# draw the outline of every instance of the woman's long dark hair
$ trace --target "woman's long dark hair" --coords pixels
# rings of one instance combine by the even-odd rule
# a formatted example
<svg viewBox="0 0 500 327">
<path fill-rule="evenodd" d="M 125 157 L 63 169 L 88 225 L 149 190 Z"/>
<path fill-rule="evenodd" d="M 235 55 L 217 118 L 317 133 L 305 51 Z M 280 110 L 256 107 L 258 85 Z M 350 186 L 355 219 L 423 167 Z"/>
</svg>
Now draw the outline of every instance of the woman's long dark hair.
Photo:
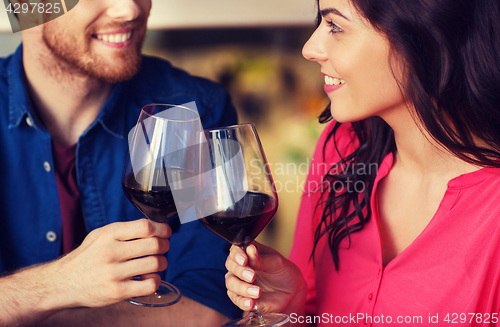
<svg viewBox="0 0 500 327">
<path fill-rule="evenodd" d="M 496 0 L 350 0 L 354 6 L 377 30 L 386 35 L 391 45 L 391 58 L 399 58 L 404 64 L 404 80 L 398 82 L 415 120 L 439 143 L 460 159 L 481 166 L 500 167 L 500 1 Z M 362 170 L 362 174 L 357 174 L 357 169 L 338 170 L 332 168 L 325 178 L 326 185 L 334 185 L 336 181 L 363 182 L 365 186 L 362 192 L 334 192 L 331 188 L 326 190 L 320 204 L 323 208 L 321 220 L 316 230 L 314 250 L 322 237 L 327 236 L 335 265 L 339 270 L 339 244 L 345 238 L 362 229 L 371 216 L 370 200 L 376 173 Z M 393 130 L 379 117 L 373 117 L 351 124 L 360 145 L 355 151 L 341 158 L 339 165 L 380 165 L 387 154 L 396 151 Z M 335 145 L 335 135 L 341 124 L 336 122 L 324 145 L 323 152 L 331 150 L 331 142 Z M 324 123 L 332 120 L 329 107 L 320 115 L 320 122 Z"/>
</svg>

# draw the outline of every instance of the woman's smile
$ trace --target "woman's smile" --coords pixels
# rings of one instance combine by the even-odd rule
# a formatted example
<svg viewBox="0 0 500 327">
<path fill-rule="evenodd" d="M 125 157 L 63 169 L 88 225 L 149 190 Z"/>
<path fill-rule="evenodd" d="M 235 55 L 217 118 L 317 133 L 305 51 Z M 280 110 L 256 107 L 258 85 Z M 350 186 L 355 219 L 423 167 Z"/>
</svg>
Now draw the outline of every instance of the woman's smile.
<svg viewBox="0 0 500 327">
<path fill-rule="evenodd" d="M 328 93 L 335 91 L 342 87 L 345 83 L 345 80 L 342 79 L 338 77 L 333 77 L 328 75 L 324 73 L 322 73 L 324 76 L 325 83 L 324 88 L 325 92 Z"/>
</svg>

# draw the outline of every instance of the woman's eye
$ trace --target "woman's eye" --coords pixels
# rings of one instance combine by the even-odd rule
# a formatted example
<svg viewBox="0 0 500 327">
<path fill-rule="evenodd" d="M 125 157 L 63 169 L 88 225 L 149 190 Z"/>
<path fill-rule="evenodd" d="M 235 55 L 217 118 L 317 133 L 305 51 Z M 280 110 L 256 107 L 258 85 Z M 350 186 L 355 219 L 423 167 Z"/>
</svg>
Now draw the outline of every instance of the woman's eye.
<svg viewBox="0 0 500 327">
<path fill-rule="evenodd" d="M 343 31 L 342 28 L 331 21 L 326 21 L 326 22 L 331 29 L 330 31 L 332 34 L 341 32 Z"/>
</svg>

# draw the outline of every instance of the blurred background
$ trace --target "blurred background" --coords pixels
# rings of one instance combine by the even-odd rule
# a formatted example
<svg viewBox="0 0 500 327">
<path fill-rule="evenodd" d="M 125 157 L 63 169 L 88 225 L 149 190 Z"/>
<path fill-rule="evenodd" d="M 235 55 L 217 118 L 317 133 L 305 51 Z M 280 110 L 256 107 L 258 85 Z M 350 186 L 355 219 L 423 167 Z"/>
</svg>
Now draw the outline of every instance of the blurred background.
<svg viewBox="0 0 500 327">
<path fill-rule="evenodd" d="M 154 0 L 144 50 L 145 54 L 161 57 L 194 75 L 205 77 L 221 84 L 227 89 L 239 114 L 239 123 L 251 122 L 256 125 L 275 181 L 280 203 L 276 216 L 258 240 L 277 249 L 287 257 L 291 247 L 297 214 L 304 183 L 316 142 L 324 126 L 318 123 L 317 117 L 329 102 L 323 90 L 323 81 L 318 64 L 306 61 L 301 54 L 302 47 L 314 30 L 314 22 L 316 11 L 315 0 Z M 21 41 L 20 33 L 13 34 L 5 11 L 0 6 L 0 58 L 13 53 Z"/>
</svg>

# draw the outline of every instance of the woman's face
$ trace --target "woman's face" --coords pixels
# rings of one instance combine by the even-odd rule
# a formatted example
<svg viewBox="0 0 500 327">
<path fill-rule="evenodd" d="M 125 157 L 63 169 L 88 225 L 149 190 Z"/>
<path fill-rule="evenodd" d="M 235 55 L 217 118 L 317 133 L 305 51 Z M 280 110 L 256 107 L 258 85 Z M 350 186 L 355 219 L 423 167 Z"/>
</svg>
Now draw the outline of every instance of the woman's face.
<svg viewBox="0 0 500 327">
<path fill-rule="evenodd" d="M 374 29 L 366 19 L 360 16 L 348 0 L 319 0 L 319 8 L 322 18 L 321 23 L 305 45 L 303 49 L 303 55 L 306 59 L 318 62 L 321 66 L 321 71 L 325 78 L 325 91 L 331 101 L 331 112 L 334 119 L 340 122 L 349 122 L 361 120 L 371 116 L 384 116 L 396 110 L 407 110 L 400 90 L 395 79 L 394 74 L 398 74 L 395 66 L 393 75 L 389 61 L 389 43 L 385 36 Z"/>
</svg>

